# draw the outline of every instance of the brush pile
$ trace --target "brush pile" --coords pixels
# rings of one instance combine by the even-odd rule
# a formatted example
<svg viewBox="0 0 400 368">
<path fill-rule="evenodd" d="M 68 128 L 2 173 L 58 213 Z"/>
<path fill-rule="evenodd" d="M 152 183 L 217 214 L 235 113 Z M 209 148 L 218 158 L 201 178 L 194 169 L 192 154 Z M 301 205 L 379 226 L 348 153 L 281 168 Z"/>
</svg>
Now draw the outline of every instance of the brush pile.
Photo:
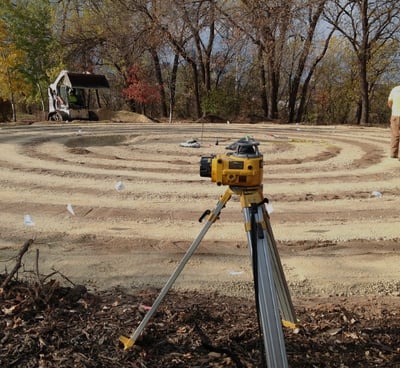
<svg viewBox="0 0 400 368">
<path fill-rule="evenodd" d="M 151 367 L 155 368 L 198 367 L 262 367 L 262 352 L 254 303 L 250 300 L 194 291 L 170 292 L 145 330 L 141 338 L 131 350 L 125 351 L 119 341 L 120 335 L 130 335 L 138 325 L 158 294 L 158 290 L 146 289 L 131 295 L 116 289 L 91 294 L 84 285 L 64 286 L 54 279 L 38 280 L 17 280 L 13 278 L 0 291 L 0 367 L 38 367 L 42 368 L 59 367 Z M 364 299 L 331 298 L 327 300 L 306 300 L 294 301 L 300 324 L 295 330 L 284 329 L 286 348 L 290 367 L 400 367 L 400 298 L 393 297 L 389 299 L 369 297 Z M 0 285 L 4 285 L 7 275 L 3 274 L 0 278 Z"/>
</svg>

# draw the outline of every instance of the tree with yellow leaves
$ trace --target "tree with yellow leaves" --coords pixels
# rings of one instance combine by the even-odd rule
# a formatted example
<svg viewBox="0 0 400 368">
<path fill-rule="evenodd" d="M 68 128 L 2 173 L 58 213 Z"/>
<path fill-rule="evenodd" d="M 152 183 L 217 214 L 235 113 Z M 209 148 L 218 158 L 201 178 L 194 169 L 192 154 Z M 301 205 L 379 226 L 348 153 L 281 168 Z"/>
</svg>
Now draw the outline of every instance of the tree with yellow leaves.
<svg viewBox="0 0 400 368">
<path fill-rule="evenodd" d="M 12 109 L 12 120 L 16 122 L 16 103 L 19 97 L 30 93 L 30 87 L 24 80 L 17 67 L 22 64 L 24 60 L 24 53 L 20 50 L 16 48 L 15 44 L 12 43 L 9 37 L 4 23 L 0 19 L 0 98 L 3 100 L 10 101 Z"/>
</svg>

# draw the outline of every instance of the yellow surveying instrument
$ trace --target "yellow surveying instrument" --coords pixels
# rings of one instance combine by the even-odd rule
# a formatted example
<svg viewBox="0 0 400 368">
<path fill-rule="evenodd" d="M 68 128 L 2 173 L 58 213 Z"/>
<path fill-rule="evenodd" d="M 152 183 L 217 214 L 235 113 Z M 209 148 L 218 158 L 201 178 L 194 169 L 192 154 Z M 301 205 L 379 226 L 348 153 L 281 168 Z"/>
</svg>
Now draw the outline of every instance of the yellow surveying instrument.
<svg viewBox="0 0 400 368">
<path fill-rule="evenodd" d="M 237 150 L 225 155 L 215 155 L 202 157 L 200 163 L 200 176 L 205 177 L 211 177 L 211 180 L 219 185 L 225 185 L 243 187 L 257 187 L 262 184 L 263 172 L 262 173 L 263 163 L 263 157 L 259 152 L 257 147 L 259 143 L 251 139 L 240 140 L 229 147 Z"/>
<path fill-rule="evenodd" d="M 207 222 L 189 248 L 138 327 L 130 337 L 121 336 L 120 340 L 126 350 L 133 346 L 148 322 L 153 315 L 211 226 L 219 217 L 222 210 L 233 195 L 239 195 L 243 215 L 246 234 L 252 261 L 256 306 L 261 335 L 263 339 L 265 362 L 269 368 L 287 368 L 288 364 L 282 327 L 282 319 L 284 325 L 294 326 L 296 319 L 294 309 L 270 223 L 265 204 L 269 201 L 264 198 L 262 182 L 263 176 L 263 155 L 258 151 L 259 142 L 248 137 L 239 140 L 227 148 L 234 150 L 229 153 L 202 157 L 200 161 L 200 176 L 209 178 L 218 185 L 228 185 L 229 187 L 221 197 L 213 211 L 208 210 L 199 218 L 200 222 L 208 215 Z"/>
</svg>

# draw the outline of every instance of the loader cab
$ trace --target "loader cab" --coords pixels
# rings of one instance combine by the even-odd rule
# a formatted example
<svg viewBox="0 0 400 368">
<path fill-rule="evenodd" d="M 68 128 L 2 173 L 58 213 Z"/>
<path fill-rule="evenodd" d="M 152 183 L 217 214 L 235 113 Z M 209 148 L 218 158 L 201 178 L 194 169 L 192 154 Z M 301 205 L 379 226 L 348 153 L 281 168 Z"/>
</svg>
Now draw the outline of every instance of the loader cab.
<svg viewBox="0 0 400 368">
<path fill-rule="evenodd" d="M 89 107 L 86 103 L 85 94 L 84 89 L 76 88 L 66 88 L 64 92 L 64 87 L 61 91 L 63 95 L 64 95 L 68 102 L 68 105 L 72 108 L 77 108 L 75 109 Z"/>
<path fill-rule="evenodd" d="M 62 71 L 57 78 L 54 83 L 50 84 L 48 91 L 49 101 L 49 109 L 48 120 L 55 121 L 88 120 L 97 120 L 96 109 L 101 109 L 101 104 L 99 90 L 109 89 L 109 84 L 104 75 L 99 75 L 84 73 L 74 73 L 67 71 Z"/>
<path fill-rule="evenodd" d="M 87 107 L 86 102 L 85 93 L 84 89 L 72 88 L 65 85 L 61 85 L 57 90 L 53 97 L 55 104 L 56 109 L 62 109 L 68 106 L 68 107 L 72 108 Z"/>
</svg>

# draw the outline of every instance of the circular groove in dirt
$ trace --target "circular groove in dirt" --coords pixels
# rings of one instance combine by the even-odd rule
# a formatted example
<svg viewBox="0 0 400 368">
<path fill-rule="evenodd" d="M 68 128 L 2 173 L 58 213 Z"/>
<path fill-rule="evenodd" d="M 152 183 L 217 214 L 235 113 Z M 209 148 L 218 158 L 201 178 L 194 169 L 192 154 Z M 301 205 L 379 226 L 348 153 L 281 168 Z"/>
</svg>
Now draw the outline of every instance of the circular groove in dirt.
<svg viewBox="0 0 400 368">
<path fill-rule="evenodd" d="M 384 156 L 388 149 L 389 131 L 384 129 L 348 127 L 328 128 L 324 127 L 280 126 L 269 124 L 245 125 L 220 125 L 106 124 L 87 125 L 80 123 L 60 126 L 46 125 L 4 129 L 0 131 L 2 146 L 0 187 L 2 191 L 0 221 L 3 239 L 0 243 L 0 249 L 13 250 L 25 238 L 34 233 L 42 242 L 42 253 L 50 249 L 58 267 L 73 270 L 72 263 L 90 259 L 87 272 L 77 272 L 82 279 L 96 279 L 100 286 L 124 282 L 135 283 L 135 271 L 130 270 L 129 249 L 134 253 L 147 244 L 158 244 L 150 248 L 153 253 L 154 271 L 163 261 L 163 255 L 173 254 L 173 265 L 185 249 L 183 245 L 176 251 L 174 244 L 189 244 L 201 227 L 197 220 L 205 209 L 212 208 L 225 189 L 199 176 L 200 156 L 215 153 L 226 153 L 225 146 L 246 135 L 251 135 L 260 140 L 265 159 L 264 181 L 265 193 L 273 207 L 271 219 L 278 244 L 290 241 L 300 254 L 307 251 L 300 246 L 302 238 L 305 242 L 355 243 L 354 248 L 362 246 L 358 241 L 364 239 L 372 250 L 380 241 L 400 238 L 399 229 L 390 227 L 398 218 L 399 198 L 399 164 Z M 223 243 L 230 253 L 236 253 L 238 244 L 244 263 L 248 258 L 238 198 L 233 198 L 208 236 L 218 254 Z M 312 268 L 309 260 L 299 267 L 290 259 L 287 272 L 293 285 L 304 278 L 301 267 Z M 195 276 L 206 263 L 202 258 L 183 286 L 196 285 Z M 202 141 L 199 149 L 183 148 L 178 144 L 194 137 Z M 321 284 L 330 280 L 322 280 L 317 271 L 324 264 L 316 262 L 316 284 L 311 289 L 321 291 Z M 220 259 L 222 268 L 237 267 L 240 263 L 228 259 Z M 23 222 L 24 213 L 32 215 L 36 226 L 28 228 Z M 99 275 L 104 267 L 109 270 L 111 283 Z M 56 256 L 58 249 L 69 249 L 69 257 Z M 293 256 L 291 250 L 282 245 L 282 257 Z M 221 284 L 229 278 L 223 270 L 219 276 Z M 67 212 L 67 203 L 73 205 L 75 216 Z M 117 276 L 119 263 L 127 267 Z M 121 180 L 124 190 L 116 190 L 115 186 Z M 356 275 L 354 283 L 363 284 L 363 280 Z M 374 190 L 382 194 L 381 198 L 372 197 Z M 107 252 L 112 252 L 116 257 L 106 257 Z M 154 281 L 163 279 L 155 275 Z M 307 275 L 307 282 L 314 283 Z"/>
</svg>

